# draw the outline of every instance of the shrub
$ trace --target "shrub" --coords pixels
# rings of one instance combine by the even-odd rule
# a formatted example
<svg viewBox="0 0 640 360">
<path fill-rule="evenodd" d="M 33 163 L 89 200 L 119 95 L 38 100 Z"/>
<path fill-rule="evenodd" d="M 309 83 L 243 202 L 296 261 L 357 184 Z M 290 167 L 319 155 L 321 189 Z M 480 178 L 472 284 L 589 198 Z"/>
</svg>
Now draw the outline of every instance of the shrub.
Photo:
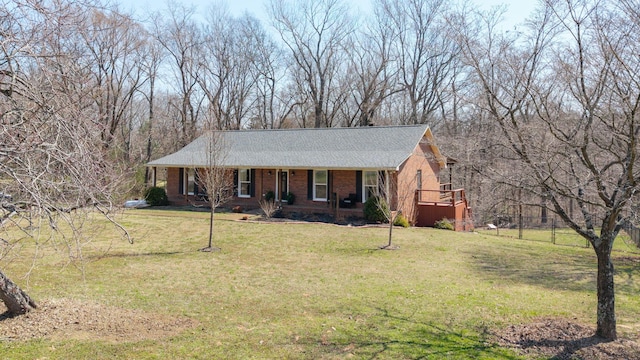
<svg viewBox="0 0 640 360">
<path fill-rule="evenodd" d="M 295 196 L 292 192 L 288 192 L 286 195 L 286 199 L 288 204 L 291 205 L 293 205 L 295 200 Z"/>
<path fill-rule="evenodd" d="M 385 215 L 387 207 L 388 208 L 385 200 L 379 197 L 371 196 L 365 201 L 363 209 L 365 220 L 372 222 L 387 222 L 387 218 Z"/>
<path fill-rule="evenodd" d="M 150 187 L 145 191 L 145 195 L 144 197 L 148 204 L 152 206 L 161 206 L 168 205 L 169 203 L 166 193 L 165 189 L 161 187 Z"/>
<path fill-rule="evenodd" d="M 394 225 L 397 226 L 401 226 L 405 228 L 409 227 L 410 225 L 408 220 L 401 214 L 401 213 L 397 215 L 394 221 Z"/>
<path fill-rule="evenodd" d="M 275 200 L 275 194 L 274 192 L 270 190 L 265 193 L 264 198 L 267 201 L 271 201 Z"/>
<path fill-rule="evenodd" d="M 260 199 L 259 204 L 264 214 L 265 218 L 269 219 L 269 218 L 273 217 L 276 212 L 278 209 L 276 204 L 275 201 L 271 200 L 261 200 Z"/>
<path fill-rule="evenodd" d="M 449 230 L 455 230 L 454 224 L 452 222 L 445 218 L 443 218 L 435 223 L 434 226 L 435 228 Z"/>
</svg>

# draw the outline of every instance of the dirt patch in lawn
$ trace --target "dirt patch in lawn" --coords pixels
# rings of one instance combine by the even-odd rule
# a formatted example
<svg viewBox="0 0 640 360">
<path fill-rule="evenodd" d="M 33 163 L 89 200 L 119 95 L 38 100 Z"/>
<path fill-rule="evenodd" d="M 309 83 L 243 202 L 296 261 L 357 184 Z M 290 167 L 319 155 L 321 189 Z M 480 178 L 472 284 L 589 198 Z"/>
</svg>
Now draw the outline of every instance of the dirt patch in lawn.
<svg viewBox="0 0 640 360">
<path fill-rule="evenodd" d="M 118 342 L 166 338 L 198 325 L 195 321 L 187 318 L 170 316 L 112 307 L 97 303 L 64 299 L 41 300 L 38 304 L 38 308 L 24 315 L 11 317 L 4 312 L 0 317 L 0 340 L 26 340 L 40 338 L 57 339 L 100 340 Z M 0 303 L 0 313 L 7 309 Z"/>
<path fill-rule="evenodd" d="M 528 324 L 512 325 L 496 334 L 496 342 L 502 346 L 515 349 L 521 354 L 536 357 L 543 357 L 561 360 L 578 359 L 589 360 L 640 359 L 640 343 L 627 339 L 619 339 L 615 341 L 608 342 L 601 338 L 594 336 L 595 331 L 593 328 L 564 319 L 558 318 L 545 318 Z"/>
</svg>

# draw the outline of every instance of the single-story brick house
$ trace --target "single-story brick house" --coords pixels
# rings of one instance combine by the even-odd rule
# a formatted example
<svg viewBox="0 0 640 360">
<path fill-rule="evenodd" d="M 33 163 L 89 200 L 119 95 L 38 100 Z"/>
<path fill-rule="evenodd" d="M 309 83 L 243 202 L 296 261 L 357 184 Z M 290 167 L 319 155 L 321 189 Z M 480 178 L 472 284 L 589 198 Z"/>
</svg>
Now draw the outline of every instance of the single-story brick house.
<svg viewBox="0 0 640 360">
<path fill-rule="evenodd" d="M 281 204 L 283 211 L 330 214 L 337 217 L 362 216 L 363 203 L 371 196 L 383 189 L 392 194 L 392 202 L 413 224 L 429 226 L 443 217 L 462 221 L 470 216 L 463 191 L 462 198 L 449 186 L 440 183 L 440 171 L 447 167 L 447 161 L 435 144 L 431 130 L 425 125 L 345 128 L 321 128 L 223 131 L 216 133 L 225 145 L 223 167 L 233 172 L 234 194 L 229 206 L 241 206 L 246 209 L 259 207 L 259 201 L 269 193 Z M 170 203 L 180 205 L 202 202 L 202 187 L 198 185 L 196 169 L 207 168 L 206 153 L 210 136 L 203 135 L 179 151 L 148 163 L 155 175 L 159 169 L 166 168 L 166 190 Z M 438 210 L 437 207 L 456 207 L 456 203 L 465 210 Z M 295 196 L 294 204 L 286 204 L 289 192 Z"/>
</svg>

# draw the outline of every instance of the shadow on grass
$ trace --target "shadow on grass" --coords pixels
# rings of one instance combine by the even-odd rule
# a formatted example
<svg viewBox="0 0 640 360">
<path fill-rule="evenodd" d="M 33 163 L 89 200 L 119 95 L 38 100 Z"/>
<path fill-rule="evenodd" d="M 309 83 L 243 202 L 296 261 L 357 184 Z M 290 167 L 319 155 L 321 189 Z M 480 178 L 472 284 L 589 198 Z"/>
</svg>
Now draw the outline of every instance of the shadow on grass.
<svg viewBox="0 0 640 360">
<path fill-rule="evenodd" d="M 491 280 L 503 282 L 508 281 L 516 282 L 539 286 L 556 290 L 585 291 L 595 291 L 597 268 L 595 254 L 588 256 L 581 254 L 571 255 L 560 253 L 542 253 L 543 249 L 530 252 L 518 251 L 507 252 L 503 250 L 496 250 L 476 248 L 469 255 L 472 260 L 472 266 Z M 614 257 L 613 262 L 617 278 L 616 293 L 636 294 L 640 287 L 640 258 L 624 259 Z"/>
<path fill-rule="evenodd" d="M 640 257 L 614 257 L 613 259 L 615 274 L 616 272 L 616 292 L 618 293 L 622 292 L 631 295 L 637 295 L 640 291 Z"/>
<path fill-rule="evenodd" d="M 196 253 L 198 250 L 193 250 L 191 251 L 179 251 L 157 252 L 133 253 L 122 253 L 108 252 L 98 255 L 92 255 L 88 256 L 88 259 L 93 260 L 111 259 L 120 258 L 130 258 L 162 256 L 167 256 L 192 253 Z"/>
<path fill-rule="evenodd" d="M 594 259 L 589 259 L 583 256 L 553 255 L 545 256 L 519 251 L 508 252 L 501 250 L 483 249 L 474 249 L 470 257 L 472 261 L 471 265 L 488 279 L 501 282 L 513 282 L 529 284 L 557 290 L 586 291 L 595 291 L 596 265 Z"/>
<path fill-rule="evenodd" d="M 382 317 L 381 321 L 375 321 L 376 327 L 364 324 L 356 328 L 344 329 L 334 336 L 313 340 L 308 345 L 314 346 L 319 345 L 320 357 L 330 354 L 339 358 L 353 356 L 364 359 L 373 359 L 384 358 L 395 359 L 399 358 L 406 359 L 477 359 L 521 359 L 521 357 L 489 340 L 491 336 L 487 329 L 476 329 L 457 331 L 453 329 L 448 329 L 445 325 L 429 323 L 390 314 L 387 310 L 378 308 L 376 317 Z"/>
</svg>

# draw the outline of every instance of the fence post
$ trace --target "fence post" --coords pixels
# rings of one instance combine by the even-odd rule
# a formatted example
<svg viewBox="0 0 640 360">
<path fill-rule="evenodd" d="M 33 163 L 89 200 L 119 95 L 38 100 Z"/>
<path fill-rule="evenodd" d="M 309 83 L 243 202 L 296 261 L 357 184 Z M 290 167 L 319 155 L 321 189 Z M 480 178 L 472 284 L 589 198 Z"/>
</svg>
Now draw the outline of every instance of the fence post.
<svg viewBox="0 0 640 360">
<path fill-rule="evenodd" d="M 523 215 L 522 194 L 522 190 L 520 187 L 518 190 L 518 237 L 521 241 L 522 239 L 523 219 Z"/>
<path fill-rule="evenodd" d="M 518 225 L 519 233 L 518 237 L 521 241 L 523 238 L 523 216 L 521 206 L 520 206 L 518 218 Z"/>
<path fill-rule="evenodd" d="M 552 232 L 551 239 L 552 237 L 552 242 L 555 246 L 556 242 L 556 221 L 555 216 L 552 220 Z"/>
</svg>

